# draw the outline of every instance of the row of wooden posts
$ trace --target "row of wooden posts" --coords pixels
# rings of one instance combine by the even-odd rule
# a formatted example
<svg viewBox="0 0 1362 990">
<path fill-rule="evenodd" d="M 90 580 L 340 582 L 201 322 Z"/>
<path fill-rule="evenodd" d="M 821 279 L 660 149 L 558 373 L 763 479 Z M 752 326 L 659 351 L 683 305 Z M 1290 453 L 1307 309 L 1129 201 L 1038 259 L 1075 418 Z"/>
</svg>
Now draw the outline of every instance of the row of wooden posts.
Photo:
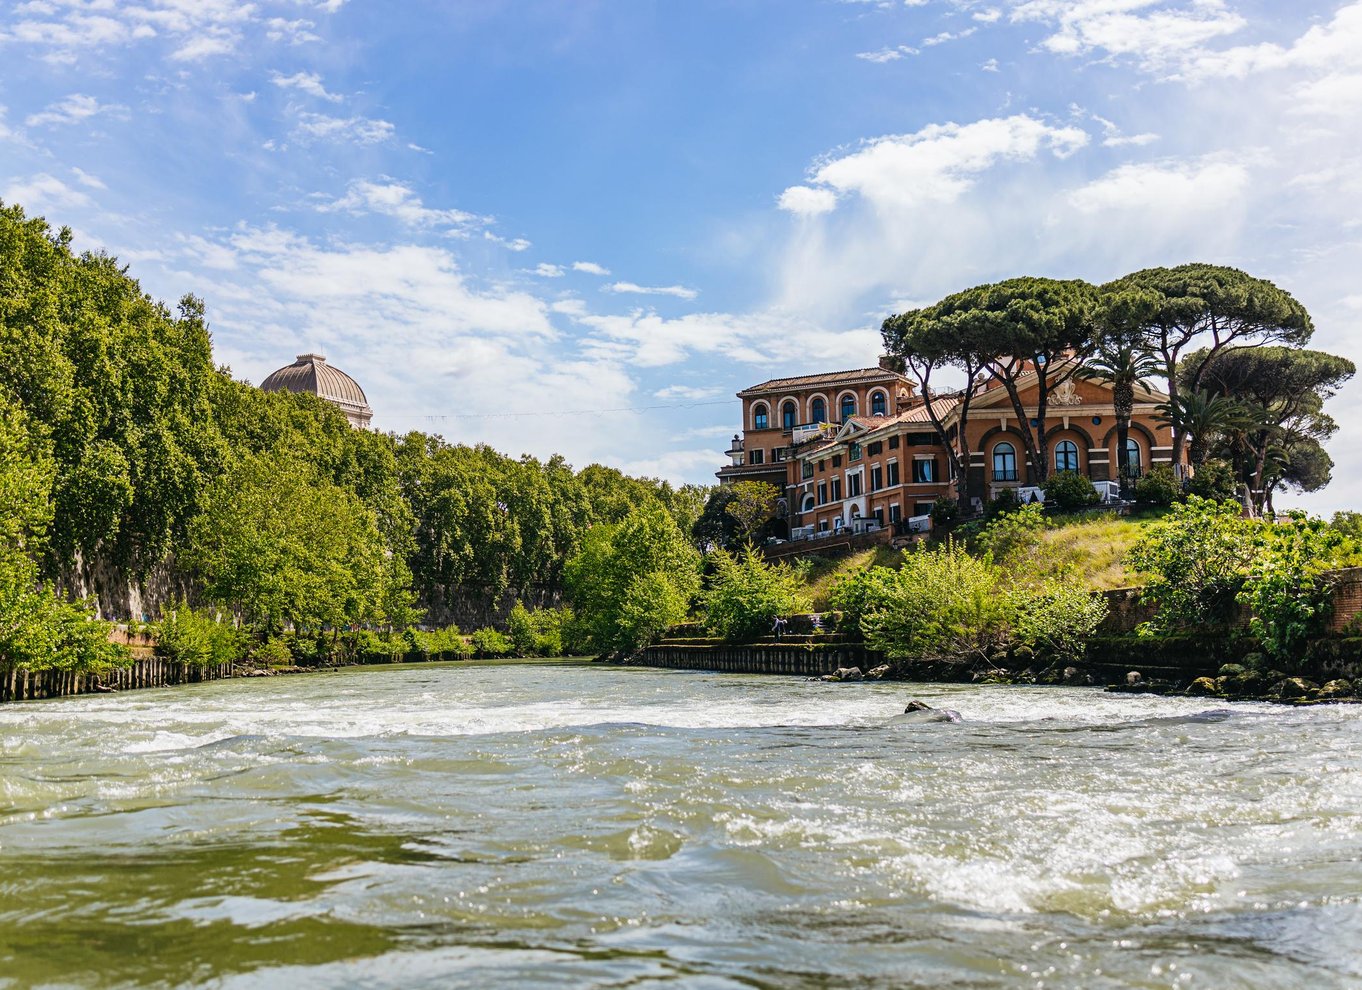
<svg viewBox="0 0 1362 990">
<path fill-rule="evenodd" d="M 99 673 L 61 669 L 31 670 L 27 668 L 0 665 L 0 702 L 34 700 L 84 694 L 111 692 L 209 681 L 232 677 L 235 671 L 232 664 L 197 666 L 154 657 L 136 659 L 130 665 Z"/>
</svg>

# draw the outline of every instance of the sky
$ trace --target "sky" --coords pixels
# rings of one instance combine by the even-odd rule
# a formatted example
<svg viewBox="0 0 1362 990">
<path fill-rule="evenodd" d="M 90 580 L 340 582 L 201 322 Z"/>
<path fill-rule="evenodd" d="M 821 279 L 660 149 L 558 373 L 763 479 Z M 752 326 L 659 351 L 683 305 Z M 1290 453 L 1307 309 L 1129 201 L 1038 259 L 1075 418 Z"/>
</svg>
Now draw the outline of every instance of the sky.
<svg viewBox="0 0 1362 990">
<path fill-rule="evenodd" d="M 303 352 L 320 351 L 364 386 L 379 430 L 437 432 L 447 439 L 686 481 L 711 482 L 740 418 L 736 390 L 773 377 L 874 365 L 882 318 L 975 284 L 1025 274 L 1106 281 L 1142 267 L 1200 261 L 1236 266 L 1291 291 L 1315 318 L 1314 346 L 1362 361 L 1362 357 L 1362 0 L 476 0 L 0 0 L 0 198 L 75 231 L 77 248 L 115 253 L 150 294 L 171 303 L 189 291 L 205 299 L 218 361 L 254 383 Z M 1323 512 L 1356 505 L 1362 482 L 1362 381 L 1333 399 L 1335 480 L 1323 493 L 1278 500 Z"/>
</svg>

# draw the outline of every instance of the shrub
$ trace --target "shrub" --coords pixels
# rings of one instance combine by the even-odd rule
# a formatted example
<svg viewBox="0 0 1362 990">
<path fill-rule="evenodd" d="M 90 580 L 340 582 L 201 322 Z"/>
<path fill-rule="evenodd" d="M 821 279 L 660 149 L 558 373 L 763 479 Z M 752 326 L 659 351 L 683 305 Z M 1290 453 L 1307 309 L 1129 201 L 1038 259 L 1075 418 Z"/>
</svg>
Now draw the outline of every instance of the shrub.
<svg viewBox="0 0 1362 990">
<path fill-rule="evenodd" d="M 1095 487 L 1087 477 L 1071 471 L 1062 471 L 1052 475 L 1045 481 L 1043 488 L 1047 500 L 1064 510 L 1070 510 L 1096 504 L 1101 500 Z"/>
<path fill-rule="evenodd" d="M 1250 629 L 1270 656 L 1282 662 L 1297 662 L 1306 637 L 1319 630 L 1328 611 L 1332 582 L 1326 572 L 1337 563 L 1337 558 L 1345 543 L 1345 537 L 1322 521 L 1308 519 L 1302 514 L 1293 514 L 1289 521 L 1278 524 L 1257 524 L 1259 558 L 1252 567 L 1237 600 L 1252 611 Z"/>
<path fill-rule="evenodd" d="M 1223 460 L 1211 460 L 1198 467 L 1187 485 L 1187 493 L 1216 501 L 1237 501 L 1236 491 L 1237 487 L 1236 480 L 1231 466 Z"/>
<path fill-rule="evenodd" d="M 812 604 L 800 585 L 798 575 L 786 564 L 769 564 L 750 546 L 733 555 L 721 550 L 711 555 L 710 560 L 714 568 L 709 587 L 700 597 L 706 624 L 712 632 L 726 639 L 738 641 L 755 639 L 770 631 L 774 617 L 807 611 Z"/>
<path fill-rule="evenodd" d="M 985 511 L 986 517 L 991 518 L 1016 510 L 1021 504 L 1015 488 L 1003 488 L 987 505 Z"/>
<path fill-rule="evenodd" d="M 181 601 L 163 616 L 156 629 L 156 656 L 195 666 L 212 666 L 239 661 L 245 653 L 246 637 L 230 624 L 219 622 L 216 615 L 205 611 L 196 611 Z"/>
<path fill-rule="evenodd" d="M 493 658 L 507 656 L 513 652 L 514 645 L 508 637 L 500 632 L 490 627 L 476 630 L 470 638 L 473 651 L 475 655 L 481 658 Z"/>
<path fill-rule="evenodd" d="M 1019 591 L 1015 595 L 1014 637 L 1016 641 L 1029 647 L 1036 653 L 1058 661 L 1078 660 L 1082 657 L 1087 643 L 1108 613 L 1108 604 L 1105 597 L 1093 593 L 1081 585 L 1062 581 L 1048 581 L 1039 589 Z"/>
<path fill-rule="evenodd" d="M 527 609 L 518 601 L 508 617 L 508 633 L 513 643 L 516 655 L 526 657 L 532 656 L 555 657 L 563 655 L 563 638 L 562 631 L 565 619 L 565 609 Z"/>
<path fill-rule="evenodd" d="M 258 645 L 251 651 L 251 657 L 256 663 L 273 666 L 280 665 L 288 666 L 293 664 L 294 657 L 287 642 L 282 637 L 274 637 Z"/>
<path fill-rule="evenodd" d="M 959 505 L 956 499 L 940 495 L 933 504 L 931 512 L 931 518 L 934 526 L 941 526 L 954 521 L 959 516 Z"/>
<path fill-rule="evenodd" d="M 1138 503 L 1161 506 L 1170 506 L 1182 496 L 1181 484 L 1175 476 L 1171 468 L 1166 465 L 1160 465 L 1153 468 L 1135 484 L 1135 498 Z"/>
</svg>

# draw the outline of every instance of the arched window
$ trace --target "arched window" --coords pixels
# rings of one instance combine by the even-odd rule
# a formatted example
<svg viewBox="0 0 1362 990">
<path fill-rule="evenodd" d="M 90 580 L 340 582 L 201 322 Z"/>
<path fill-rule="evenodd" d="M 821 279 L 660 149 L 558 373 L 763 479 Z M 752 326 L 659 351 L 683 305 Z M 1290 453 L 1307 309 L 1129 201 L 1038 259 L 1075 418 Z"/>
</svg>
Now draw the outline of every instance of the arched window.
<svg viewBox="0 0 1362 990">
<path fill-rule="evenodd" d="M 757 430 L 762 430 L 768 428 L 768 408 L 764 403 L 758 403 L 753 410 L 753 428 Z"/>
<path fill-rule="evenodd" d="M 815 423 L 822 423 L 827 421 L 826 405 L 823 399 L 820 397 L 813 400 L 811 408 L 811 420 Z"/>
<path fill-rule="evenodd" d="M 1126 442 L 1127 460 L 1128 471 L 1131 477 L 1140 477 L 1142 472 L 1141 457 L 1141 451 L 1138 442 L 1133 438 L 1128 438 Z"/>
<path fill-rule="evenodd" d="M 1009 442 L 1003 441 L 994 446 L 993 453 L 993 481 L 1017 481 L 1016 455 L 1014 446 Z"/>
<path fill-rule="evenodd" d="M 807 513 L 814 511 L 815 507 L 815 499 L 812 494 L 808 494 L 803 498 L 802 512 Z"/>
<path fill-rule="evenodd" d="M 787 400 L 782 406 L 782 428 L 786 430 L 793 429 L 797 422 L 797 409 L 796 405 L 793 401 Z"/>
<path fill-rule="evenodd" d="M 842 423 L 856 415 L 856 400 L 854 395 L 849 394 L 842 397 L 840 404 L 841 416 Z"/>
<path fill-rule="evenodd" d="M 1055 471 L 1060 472 L 1068 472 L 1077 473 L 1079 469 L 1079 463 L 1078 448 L 1073 441 L 1065 440 L 1057 444 L 1055 451 Z"/>
<path fill-rule="evenodd" d="M 887 401 L 885 393 L 881 391 L 875 391 L 871 396 L 871 414 L 875 416 L 883 416 L 887 414 Z"/>
</svg>

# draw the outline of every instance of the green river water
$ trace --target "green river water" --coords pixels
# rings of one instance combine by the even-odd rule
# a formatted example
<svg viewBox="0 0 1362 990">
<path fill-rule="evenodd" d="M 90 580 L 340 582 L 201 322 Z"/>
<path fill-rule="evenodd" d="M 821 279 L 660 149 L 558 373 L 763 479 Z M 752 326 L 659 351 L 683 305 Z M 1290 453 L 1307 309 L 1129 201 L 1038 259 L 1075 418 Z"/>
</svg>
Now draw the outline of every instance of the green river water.
<svg viewBox="0 0 1362 990">
<path fill-rule="evenodd" d="M 816 683 L 799 679 L 554 664 L 430 665 L 239 681 L 0 707 L 0 987 L 695 987 L 1067 987 L 1360 988 L 1362 983 L 1362 712 L 1349 706 L 1300 709 L 1105 694 L 1089 689 Z M 887 722 L 912 697 L 959 710 L 961 724 L 898 725 Z"/>
</svg>

